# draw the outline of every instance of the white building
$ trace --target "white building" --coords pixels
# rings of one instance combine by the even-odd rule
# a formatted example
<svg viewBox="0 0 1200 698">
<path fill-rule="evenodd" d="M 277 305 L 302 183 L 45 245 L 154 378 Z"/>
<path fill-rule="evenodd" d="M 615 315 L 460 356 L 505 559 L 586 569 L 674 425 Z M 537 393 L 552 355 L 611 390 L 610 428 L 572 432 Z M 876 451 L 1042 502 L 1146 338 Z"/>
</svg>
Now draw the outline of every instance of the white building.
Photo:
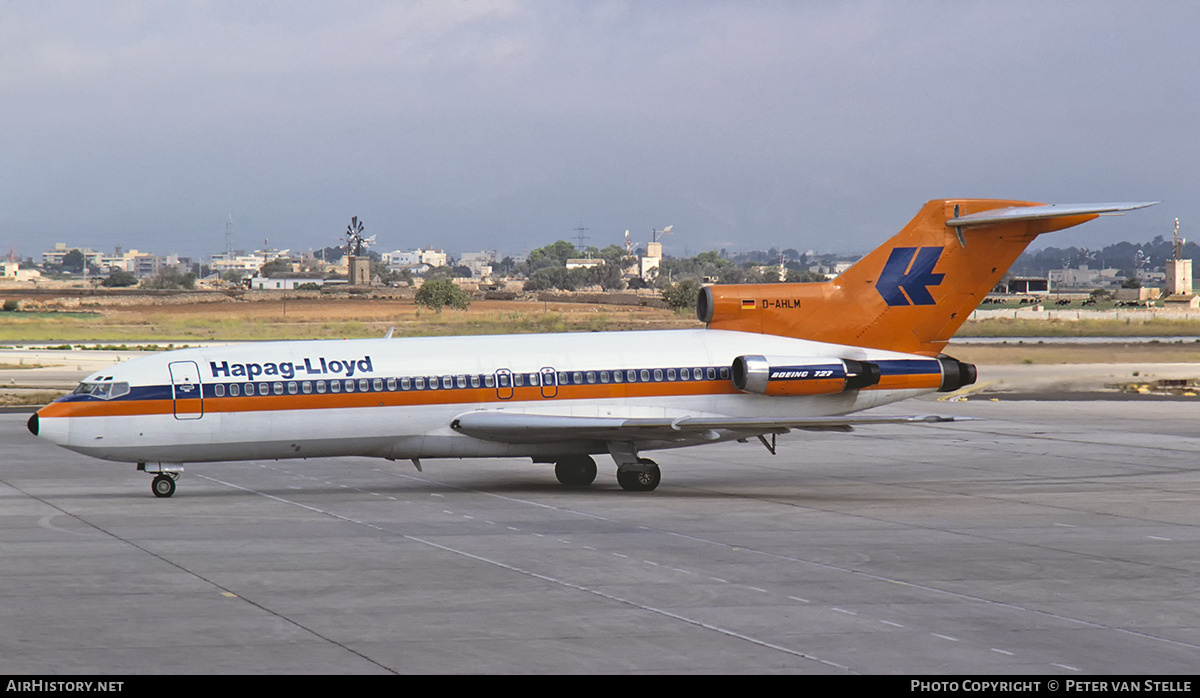
<svg viewBox="0 0 1200 698">
<path fill-rule="evenodd" d="M 448 262 L 448 257 L 444 251 L 430 248 L 405 252 L 399 250 L 381 254 L 381 261 L 391 270 L 411 269 L 425 265 L 432 267 L 446 266 Z"/>
<path fill-rule="evenodd" d="M 314 284 L 321 287 L 325 284 L 325 280 L 321 278 L 268 277 L 256 276 L 250 279 L 249 283 L 252 290 L 293 290 L 298 286 L 306 284 Z"/>
<path fill-rule="evenodd" d="M 488 251 L 484 251 L 463 253 L 459 260 L 458 264 L 469 268 L 474 278 L 482 279 L 491 276 L 496 255 L 495 251 Z"/>
<path fill-rule="evenodd" d="M 30 269 L 20 269 L 19 262 L 0 262 L 0 279 L 11 282 L 33 282 L 39 280 L 42 274 L 39 271 Z"/>
<path fill-rule="evenodd" d="M 1123 279 L 1120 274 L 1120 270 L 1110 269 L 1094 270 L 1085 265 L 1081 265 L 1076 269 L 1051 269 L 1048 273 L 1049 284 L 1051 289 L 1058 290 L 1073 288 L 1085 288 L 1089 289 L 1119 286 Z"/>
<path fill-rule="evenodd" d="M 235 271 L 254 274 L 265 264 L 279 258 L 285 258 L 290 259 L 290 250 L 258 250 L 248 254 L 240 250 L 230 255 L 223 253 L 212 254 L 210 267 L 216 274 L 223 274 L 230 271 Z"/>
</svg>

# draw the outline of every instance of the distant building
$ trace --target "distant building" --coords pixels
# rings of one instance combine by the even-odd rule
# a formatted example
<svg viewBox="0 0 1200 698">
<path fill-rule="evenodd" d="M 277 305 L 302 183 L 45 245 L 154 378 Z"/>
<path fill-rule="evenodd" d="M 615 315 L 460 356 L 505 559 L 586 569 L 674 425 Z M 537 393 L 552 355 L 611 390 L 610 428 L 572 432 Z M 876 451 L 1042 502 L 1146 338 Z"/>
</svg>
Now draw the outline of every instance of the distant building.
<svg viewBox="0 0 1200 698">
<path fill-rule="evenodd" d="M 0 262 L 0 279 L 11 282 L 33 282 L 38 280 L 42 276 L 39 271 L 31 269 L 21 269 L 19 263 L 15 262 Z"/>
<path fill-rule="evenodd" d="M 448 262 L 448 257 L 444 251 L 430 248 L 410 251 L 395 251 L 381 254 L 381 260 L 390 270 L 397 270 L 410 269 L 424 265 L 431 267 L 445 266 Z"/>
<path fill-rule="evenodd" d="M 470 269 L 473 277 L 479 279 L 490 277 L 492 273 L 496 255 L 495 251 L 464 252 L 459 259 L 459 265 L 464 266 Z"/>
<path fill-rule="evenodd" d="M 1053 269 L 1048 272 L 1048 280 L 1051 288 L 1058 290 L 1075 288 L 1080 289 L 1111 288 L 1119 287 L 1125 278 L 1118 269 L 1091 269 L 1086 265 L 1081 265 L 1076 269 Z"/>
<path fill-rule="evenodd" d="M 658 242 L 647 243 L 646 254 L 639 258 L 638 275 L 644 280 L 648 281 L 657 277 L 659 268 L 662 260 L 662 243 Z"/>
<path fill-rule="evenodd" d="M 305 284 L 315 284 L 319 286 L 325 285 L 325 279 L 317 277 L 265 277 L 255 276 L 249 280 L 249 287 L 253 290 L 294 290 L 297 286 Z"/>
<path fill-rule="evenodd" d="M 279 258 L 290 258 L 290 250 L 280 250 L 269 249 L 265 250 L 257 250 L 249 254 L 243 251 L 237 251 L 231 254 L 223 253 L 212 254 L 210 267 L 214 273 L 221 274 L 232 271 L 254 274 L 265 264 Z"/>
<path fill-rule="evenodd" d="M 1048 293 L 1050 286 L 1049 279 L 1041 277 L 1021 277 L 1016 276 L 1006 278 L 994 287 L 992 292 L 999 294 L 1017 294 Z"/>
<path fill-rule="evenodd" d="M 1189 295 L 1193 293 L 1192 259 L 1169 259 L 1166 264 L 1166 290 L 1168 295 Z"/>
<path fill-rule="evenodd" d="M 564 262 L 567 269 L 586 268 L 591 268 L 605 265 L 606 263 L 604 259 L 577 258 L 579 259 L 568 259 Z"/>
</svg>

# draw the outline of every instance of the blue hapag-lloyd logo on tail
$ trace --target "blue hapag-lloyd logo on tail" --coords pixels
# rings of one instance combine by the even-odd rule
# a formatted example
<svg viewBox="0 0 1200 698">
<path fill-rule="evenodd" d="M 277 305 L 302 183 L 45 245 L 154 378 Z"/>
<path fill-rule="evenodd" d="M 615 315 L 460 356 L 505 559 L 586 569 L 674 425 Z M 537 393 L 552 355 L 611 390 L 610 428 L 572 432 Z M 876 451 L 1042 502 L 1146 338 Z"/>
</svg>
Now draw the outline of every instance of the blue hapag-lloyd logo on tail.
<svg viewBox="0 0 1200 698">
<path fill-rule="evenodd" d="M 877 290 L 889 306 L 934 305 L 935 302 L 927 287 L 940 285 L 945 275 L 941 273 L 933 273 L 933 269 L 937 263 L 944 247 L 898 247 L 893 248 L 876 284 Z"/>
</svg>

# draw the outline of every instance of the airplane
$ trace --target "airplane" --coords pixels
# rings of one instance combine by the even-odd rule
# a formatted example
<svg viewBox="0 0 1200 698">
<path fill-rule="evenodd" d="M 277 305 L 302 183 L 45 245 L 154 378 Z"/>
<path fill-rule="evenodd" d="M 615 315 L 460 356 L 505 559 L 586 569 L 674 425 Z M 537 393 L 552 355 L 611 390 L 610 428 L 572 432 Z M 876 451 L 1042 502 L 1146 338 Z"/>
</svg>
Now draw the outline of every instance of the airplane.
<svg viewBox="0 0 1200 698">
<path fill-rule="evenodd" d="M 642 452 L 755 438 L 774 454 L 777 436 L 793 430 L 844 431 L 869 424 L 922 424 L 956 420 L 950 417 L 857 415 L 853 413 L 936 391 L 955 391 L 976 382 L 976 367 L 941 353 L 951 337 L 1034 238 L 1102 216 L 1146 207 L 1158 202 L 1060 205 L 989 199 L 930 200 L 904 229 L 830 282 L 705 286 L 696 310 L 706 329 L 526 335 L 287 341 L 177 350 L 128 361 L 89 376 L 71 393 L 38 410 L 27 423 L 31 433 L 73 451 L 105 460 L 132 463 L 154 477 L 151 488 L 157 497 L 172 497 L 184 463 L 348 456 L 411 460 L 420 471 L 422 458 L 520 457 L 553 464 L 556 477 L 566 487 L 588 487 L 597 475 L 594 455 L 609 454 L 617 465 L 616 480 L 626 491 L 652 491 L 661 481 L 660 468 Z"/>
</svg>

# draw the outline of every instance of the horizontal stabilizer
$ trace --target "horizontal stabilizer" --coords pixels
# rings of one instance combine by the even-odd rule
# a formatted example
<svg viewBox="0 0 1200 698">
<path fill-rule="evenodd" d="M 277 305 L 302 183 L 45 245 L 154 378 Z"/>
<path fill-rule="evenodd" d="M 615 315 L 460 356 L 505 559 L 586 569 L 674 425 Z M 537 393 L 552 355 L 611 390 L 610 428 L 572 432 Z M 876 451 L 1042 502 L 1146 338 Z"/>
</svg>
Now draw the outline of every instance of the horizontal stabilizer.
<svg viewBox="0 0 1200 698">
<path fill-rule="evenodd" d="M 1095 215 L 1116 213 L 1144 208 L 1155 205 L 1160 202 L 1127 202 L 1121 203 L 1078 204 L 1055 204 L 999 208 L 953 218 L 946 221 L 947 226 L 961 228 L 1011 222 L 1073 216 Z"/>
</svg>

